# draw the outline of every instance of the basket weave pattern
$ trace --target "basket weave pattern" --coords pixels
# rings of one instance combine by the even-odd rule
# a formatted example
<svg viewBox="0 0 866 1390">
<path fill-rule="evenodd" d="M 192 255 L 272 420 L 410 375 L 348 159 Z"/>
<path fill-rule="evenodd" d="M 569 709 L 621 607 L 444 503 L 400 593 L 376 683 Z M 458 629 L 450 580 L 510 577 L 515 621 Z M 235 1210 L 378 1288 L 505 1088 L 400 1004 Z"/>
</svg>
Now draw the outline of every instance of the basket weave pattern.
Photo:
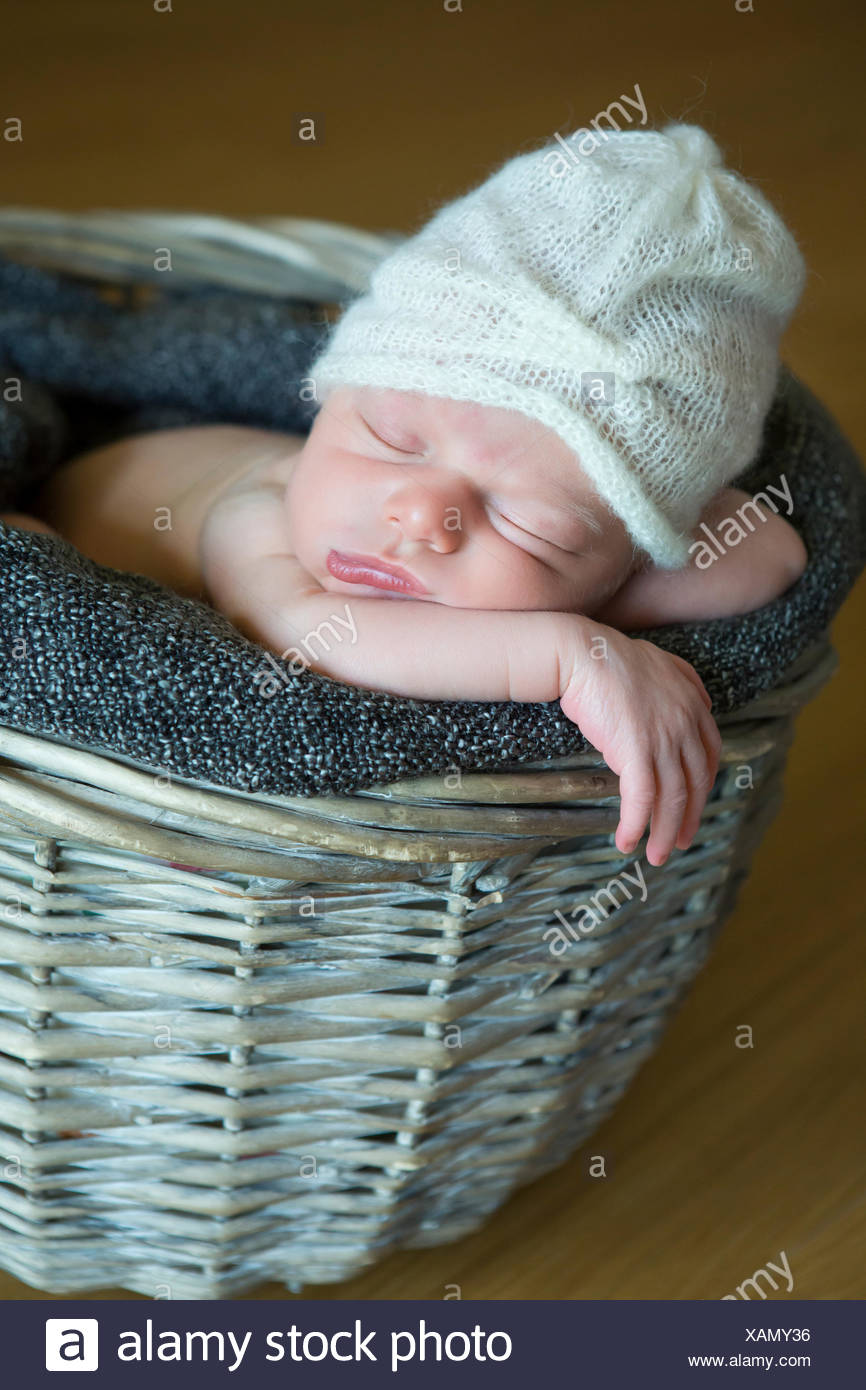
<svg viewBox="0 0 866 1390">
<path fill-rule="evenodd" d="M 732 907 L 756 845 L 777 808 L 794 714 L 836 667 L 835 652 L 826 646 L 798 664 L 801 674 L 723 722 L 724 750 L 717 780 L 693 845 L 658 871 L 642 861 L 647 900 L 604 897 L 611 880 L 636 865 L 611 843 L 617 819 L 616 779 L 591 751 L 537 770 L 418 779 L 341 798 L 271 798 L 160 783 L 151 773 L 0 729 L 4 812 L 0 817 L 0 1124 L 2 1261 L 13 1274 L 50 1292 L 74 1292 L 116 1284 L 157 1298 L 232 1298 L 270 1278 L 299 1287 L 347 1278 L 393 1249 L 449 1242 L 476 1228 L 514 1189 L 564 1161 L 601 1123 L 647 1058 Z M 543 932 L 595 896 L 608 915 L 556 957 Z"/>
</svg>

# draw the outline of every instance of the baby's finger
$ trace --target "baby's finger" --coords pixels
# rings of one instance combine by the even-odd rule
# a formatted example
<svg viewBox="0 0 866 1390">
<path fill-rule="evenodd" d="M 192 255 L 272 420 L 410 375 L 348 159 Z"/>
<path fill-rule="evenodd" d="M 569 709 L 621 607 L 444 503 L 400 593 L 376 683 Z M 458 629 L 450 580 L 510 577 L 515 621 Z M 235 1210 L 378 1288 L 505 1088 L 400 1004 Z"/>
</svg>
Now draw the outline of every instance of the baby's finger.
<svg viewBox="0 0 866 1390">
<path fill-rule="evenodd" d="M 722 747 L 722 737 L 715 720 L 711 714 L 702 714 L 698 724 L 698 728 L 706 762 L 706 774 L 709 780 L 710 790 L 715 780 L 719 769 Z M 696 751 L 700 751 L 699 745 L 695 745 Z"/>
<path fill-rule="evenodd" d="M 624 764 L 619 773 L 620 807 L 620 819 L 615 838 L 617 848 L 624 853 L 631 852 L 642 837 L 657 797 L 657 789 L 651 762 L 644 757 L 635 757 Z"/>
<path fill-rule="evenodd" d="M 680 760 L 679 749 L 669 747 L 664 754 L 656 755 L 654 762 L 656 783 L 659 791 L 653 816 L 651 833 L 647 848 L 647 859 L 657 867 L 665 862 L 675 844 L 685 809 L 689 802 L 689 788 Z"/>
<path fill-rule="evenodd" d="M 708 754 L 708 761 L 714 781 L 717 774 L 720 763 L 723 741 L 721 733 L 715 720 L 711 714 L 701 720 L 701 737 Z"/>
<path fill-rule="evenodd" d="M 715 772 L 704 743 L 699 739 L 680 750 L 681 765 L 688 784 L 689 798 L 676 841 L 676 848 L 686 849 L 691 843 L 700 823 L 704 808 L 715 778 Z"/>
<path fill-rule="evenodd" d="M 691 665 L 682 658 L 675 656 L 675 660 L 678 664 L 683 674 L 686 675 L 692 684 L 697 690 L 708 710 L 712 709 L 712 701 L 700 677 Z"/>
</svg>

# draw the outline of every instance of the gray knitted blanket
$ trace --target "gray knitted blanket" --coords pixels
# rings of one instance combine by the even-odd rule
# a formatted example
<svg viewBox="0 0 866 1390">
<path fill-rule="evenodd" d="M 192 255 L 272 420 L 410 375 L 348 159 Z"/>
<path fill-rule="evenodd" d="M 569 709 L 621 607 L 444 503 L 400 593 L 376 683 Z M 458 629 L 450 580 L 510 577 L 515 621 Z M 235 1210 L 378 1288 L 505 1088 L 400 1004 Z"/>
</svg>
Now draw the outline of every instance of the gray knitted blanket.
<svg viewBox="0 0 866 1390">
<path fill-rule="evenodd" d="M 235 789 L 280 794 L 342 792 L 453 767 L 476 771 L 564 755 L 586 746 L 578 728 L 563 716 L 558 703 L 536 704 L 421 701 L 345 685 L 311 670 L 290 675 L 272 699 L 260 694 L 264 652 L 204 602 L 180 597 L 150 579 L 94 564 L 61 539 L 0 526 L 0 639 L 5 659 L 0 701 L 0 725 L 121 758 L 140 766 Z M 40 481 L 72 454 L 130 432 L 182 424 L 221 421 L 307 432 L 317 407 L 300 405 L 290 384 L 305 374 L 326 328 L 314 304 L 214 289 L 160 290 L 144 303 L 130 290 L 124 302 L 112 302 L 90 281 L 40 271 L 0 259 L 0 508 L 25 510 Z M 790 518 L 809 550 L 808 568 L 788 593 L 747 616 L 645 629 L 639 635 L 693 663 L 720 716 L 768 689 L 830 622 L 866 563 L 866 476 L 839 426 L 805 386 L 784 367 L 757 461 L 734 482 L 751 494 L 785 477 L 794 503 Z"/>
</svg>

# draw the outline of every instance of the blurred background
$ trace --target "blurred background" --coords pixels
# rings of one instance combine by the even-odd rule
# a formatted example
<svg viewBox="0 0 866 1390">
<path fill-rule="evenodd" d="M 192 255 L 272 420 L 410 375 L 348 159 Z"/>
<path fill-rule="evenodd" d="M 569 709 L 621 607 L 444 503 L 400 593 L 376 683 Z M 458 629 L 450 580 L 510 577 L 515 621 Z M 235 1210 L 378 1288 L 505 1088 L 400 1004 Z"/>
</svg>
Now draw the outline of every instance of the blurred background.
<svg viewBox="0 0 866 1390">
<path fill-rule="evenodd" d="M 199 211 L 241 217 L 294 215 L 411 234 L 441 203 L 475 187 L 499 162 L 558 133 L 567 135 L 639 85 L 651 127 L 679 118 L 700 123 L 718 140 L 729 164 L 757 183 L 792 228 L 810 268 L 807 290 L 783 345 L 783 358 L 828 406 L 861 455 L 866 451 L 866 405 L 861 362 L 864 325 L 862 57 L 866 30 L 861 0 L 707 0 L 703 3 L 563 0 L 380 0 L 374 5 L 325 0 L 304 7 L 273 0 L 33 0 L 4 10 L 0 35 L 0 134 L 11 116 L 22 121 L 22 141 L 0 139 L 0 204 L 20 207 Z M 799 719 L 782 807 L 714 954 L 661 1043 L 610 1120 L 568 1164 L 517 1194 L 479 1233 L 454 1245 L 395 1256 L 351 1283 L 305 1290 L 305 1298 L 720 1299 L 770 1261 L 792 1270 L 771 1298 L 863 1298 L 866 1237 L 864 1062 L 864 712 L 866 587 L 862 578 L 832 628 L 841 669 Z M 44 1295 L 0 1274 L 0 1298 L 36 1299 Z M 592 1155 L 604 1155 L 607 1178 L 589 1176 Z M 753 1028 L 753 1049 L 734 1044 L 743 1023 Z M 301 121 L 314 120 L 316 141 L 299 141 Z M 253 1297 L 291 1298 L 274 1284 Z"/>
</svg>

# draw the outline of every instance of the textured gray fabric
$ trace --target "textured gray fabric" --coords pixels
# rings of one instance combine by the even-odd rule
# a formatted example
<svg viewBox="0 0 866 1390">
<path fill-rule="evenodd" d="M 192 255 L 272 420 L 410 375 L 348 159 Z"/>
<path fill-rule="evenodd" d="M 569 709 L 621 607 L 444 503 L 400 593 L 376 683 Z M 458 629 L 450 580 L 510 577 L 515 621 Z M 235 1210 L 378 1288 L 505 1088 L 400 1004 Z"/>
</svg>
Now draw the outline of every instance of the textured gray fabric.
<svg viewBox="0 0 866 1390">
<path fill-rule="evenodd" d="M 147 578 L 96 565 L 60 539 L 0 526 L 0 640 L 6 659 L 0 699 L 0 724 L 217 786 L 279 794 L 340 792 L 456 766 L 470 771 L 564 755 L 585 745 L 555 701 L 546 704 L 414 701 L 342 684 L 312 671 L 291 677 L 271 700 L 261 697 L 253 675 L 262 668 L 263 651 L 203 602 L 182 598 Z M 80 450 L 136 430 L 207 421 L 244 422 L 301 432 L 309 429 L 316 407 L 299 405 L 294 385 L 312 359 L 326 327 L 312 322 L 316 306 L 213 289 L 160 292 L 148 303 L 110 304 L 89 282 L 0 261 L 0 507 L 26 509 L 28 496 L 53 467 Z M 734 482 L 752 494 L 784 473 L 795 503 L 791 518 L 810 552 L 807 570 L 786 595 L 744 617 L 643 630 L 639 635 L 693 663 L 721 715 L 771 687 L 788 665 L 826 628 L 866 563 L 866 475 L 834 420 L 806 387 L 784 367 L 757 461 Z M 9 378 L 22 381 L 20 403 L 8 388 Z"/>
</svg>

